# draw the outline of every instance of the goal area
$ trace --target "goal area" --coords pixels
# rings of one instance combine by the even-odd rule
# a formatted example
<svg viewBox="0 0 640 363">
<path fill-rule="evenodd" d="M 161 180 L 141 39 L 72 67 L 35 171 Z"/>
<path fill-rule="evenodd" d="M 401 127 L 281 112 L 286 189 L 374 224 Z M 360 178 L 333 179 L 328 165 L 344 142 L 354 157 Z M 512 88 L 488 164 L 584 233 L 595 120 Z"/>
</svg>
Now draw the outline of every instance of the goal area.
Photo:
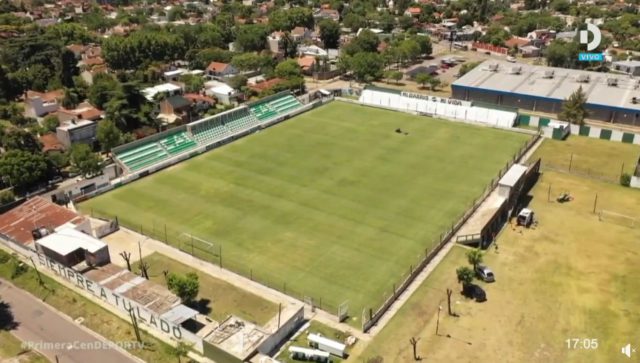
<svg viewBox="0 0 640 363">
<path fill-rule="evenodd" d="M 636 228 L 638 225 L 638 219 L 621 213 L 605 210 L 601 210 L 598 214 L 599 221 L 604 222 L 615 224 L 626 227 L 631 228 Z"/>
</svg>

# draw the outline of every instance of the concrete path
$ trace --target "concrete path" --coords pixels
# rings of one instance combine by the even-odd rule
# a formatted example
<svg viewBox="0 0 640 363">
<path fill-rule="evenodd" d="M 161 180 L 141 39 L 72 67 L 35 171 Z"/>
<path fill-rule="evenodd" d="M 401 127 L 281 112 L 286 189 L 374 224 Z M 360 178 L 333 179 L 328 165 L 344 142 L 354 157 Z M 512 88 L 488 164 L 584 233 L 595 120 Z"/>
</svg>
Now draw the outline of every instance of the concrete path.
<svg viewBox="0 0 640 363">
<path fill-rule="evenodd" d="M 32 347 L 52 362 L 69 363 L 109 363 L 113 362 L 134 363 L 142 362 L 115 348 L 105 346 L 110 342 L 86 328 L 75 323 L 67 316 L 44 303 L 32 295 L 16 287 L 7 281 L 0 279 L 0 295 L 3 301 L 9 304 L 15 321 L 19 325 L 11 332 L 24 343 L 37 343 Z M 46 343 L 58 343 L 58 347 L 37 347 L 39 342 Z M 96 348 L 82 349 L 81 343 L 87 343 L 100 346 Z"/>
</svg>

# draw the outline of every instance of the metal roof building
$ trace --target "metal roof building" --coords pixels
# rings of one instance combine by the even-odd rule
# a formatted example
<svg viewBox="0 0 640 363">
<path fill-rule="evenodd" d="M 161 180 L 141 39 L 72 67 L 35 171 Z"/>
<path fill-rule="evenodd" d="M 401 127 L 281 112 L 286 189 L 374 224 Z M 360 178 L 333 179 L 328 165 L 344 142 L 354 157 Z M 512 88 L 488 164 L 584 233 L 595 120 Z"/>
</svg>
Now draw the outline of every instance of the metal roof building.
<svg viewBox="0 0 640 363">
<path fill-rule="evenodd" d="M 589 118 L 603 121 L 635 125 L 640 124 L 640 79 L 635 79 L 627 75 L 623 75 L 513 63 L 491 60 L 487 60 L 457 80 L 452 85 L 453 97 L 461 100 L 485 102 L 528 110 L 550 113 L 560 113 L 562 102 L 581 86 L 587 97 L 587 107 L 590 113 Z"/>
</svg>

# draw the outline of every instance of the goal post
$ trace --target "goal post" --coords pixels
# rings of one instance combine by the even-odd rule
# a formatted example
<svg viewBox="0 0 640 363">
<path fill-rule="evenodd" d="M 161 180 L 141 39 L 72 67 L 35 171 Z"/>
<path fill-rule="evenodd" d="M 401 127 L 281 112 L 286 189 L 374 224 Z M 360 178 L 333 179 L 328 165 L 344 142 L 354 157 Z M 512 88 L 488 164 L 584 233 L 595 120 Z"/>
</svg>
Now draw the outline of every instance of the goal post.
<svg viewBox="0 0 640 363">
<path fill-rule="evenodd" d="M 634 217 L 620 213 L 606 210 L 599 210 L 598 215 L 599 221 L 604 222 L 615 224 L 623 226 L 630 228 L 636 228 L 638 225 L 638 219 Z"/>
<path fill-rule="evenodd" d="M 202 256 L 205 260 L 216 261 L 221 265 L 222 263 L 222 247 L 220 244 L 216 244 L 188 233 L 185 232 L 180 234 L 180 242 L 179 249 L 195 257 Z"/>
</svg>

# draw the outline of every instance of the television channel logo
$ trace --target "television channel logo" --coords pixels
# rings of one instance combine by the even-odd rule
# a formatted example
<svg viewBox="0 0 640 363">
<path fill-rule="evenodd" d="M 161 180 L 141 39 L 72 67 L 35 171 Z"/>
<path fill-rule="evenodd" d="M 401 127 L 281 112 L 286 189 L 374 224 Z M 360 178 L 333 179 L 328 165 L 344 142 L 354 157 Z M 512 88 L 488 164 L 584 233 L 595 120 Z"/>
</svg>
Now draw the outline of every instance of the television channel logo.
<svg viewBox="0 0 640 363">
<path fill-rule="evenodd" d="M 602 35 L 600 29 L 595 25 L 590 23 L 586 23 L 588 29 L 580 31 L 580 36 L 579 40 L 581 44 L 587 44 L 587 50 L 591 51 L 597 48 L 600 44 L 602 39 Z M 578 54 L 578 60 L 587 62 L 594 61 L 604 61 L 604 55 L 605 54 L 601 53 L 582 52 Z M 593 39 L 589 42 L 589 33 L 593 34 Z"/>
</svg>

